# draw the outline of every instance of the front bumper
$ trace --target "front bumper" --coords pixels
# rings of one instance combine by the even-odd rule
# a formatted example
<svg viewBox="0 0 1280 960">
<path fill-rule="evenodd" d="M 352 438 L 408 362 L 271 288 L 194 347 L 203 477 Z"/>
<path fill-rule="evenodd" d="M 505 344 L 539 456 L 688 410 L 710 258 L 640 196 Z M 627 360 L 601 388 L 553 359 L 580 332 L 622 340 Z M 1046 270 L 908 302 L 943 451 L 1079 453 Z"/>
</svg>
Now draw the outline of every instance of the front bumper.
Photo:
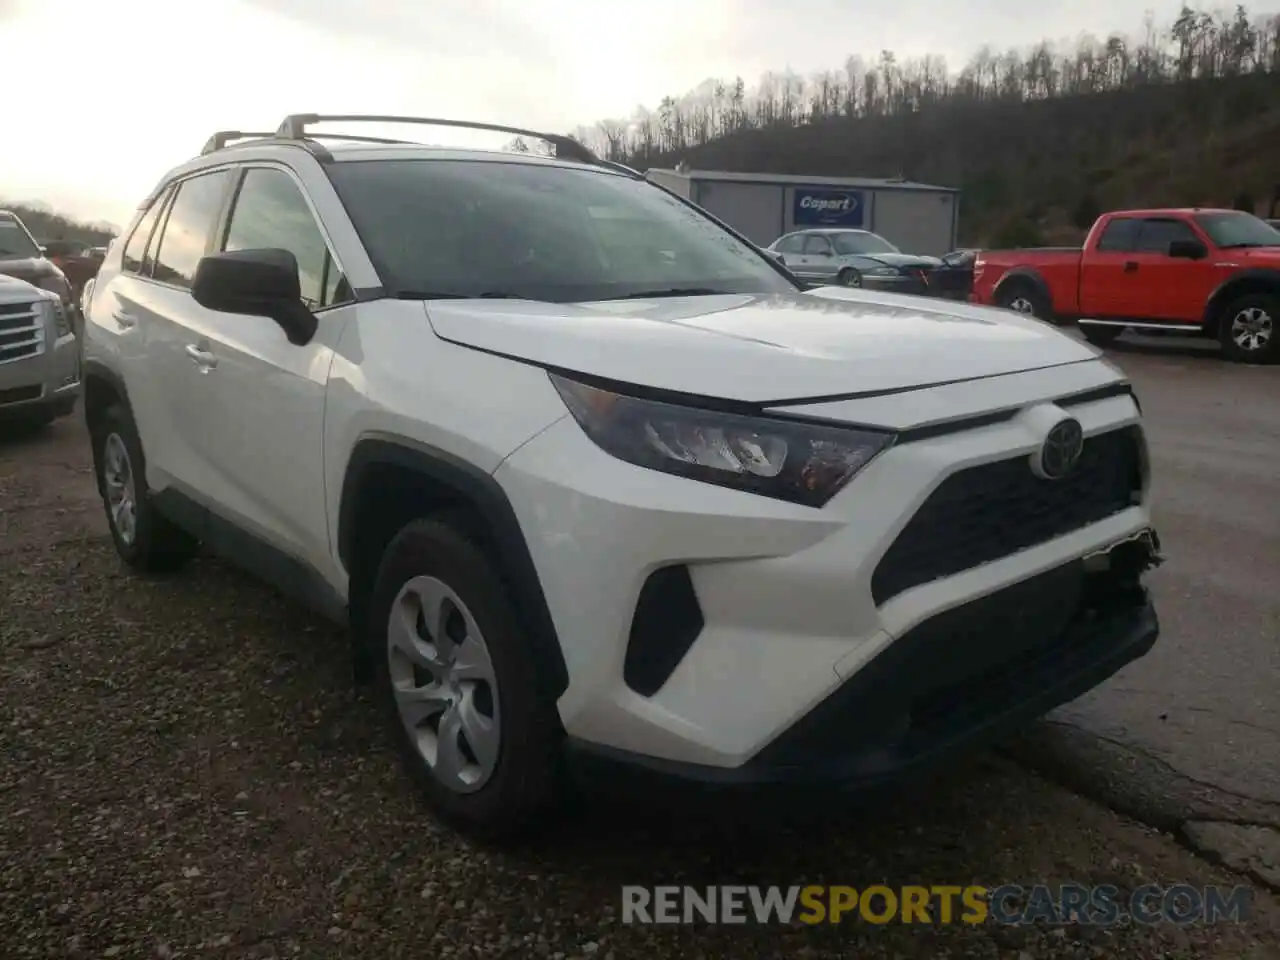
<svg viewBox="0 0 1280 960">
<path fill-rule="evenodd" d="M 812 711 L 927 622 L 1132 537 L 1151 525 L 1144 494 L 1109 513 L 1078 517 L 1078 527 L 1049 530 L 1033 542 L 1007 543 L 1002 552 L 930 571 L 932 577 L 877 590 L 877 575 L 908 524 L 953 476 L 991 464 L 1021 463 L 1043 444 L 1043 432 L 1021 416 L 989 422 L 985 411 L 1060 399 L 1082 425 L 1087 437 L 1136 428 L 1140 414 L 1131 396 L 1098 391 L 1116 372 L 1101 363 L 1080 364 L 923 390 L 914 395 L 906 416 L 900 396 L 862 398 L 797 409 L 812 416 L 852 423 L 900 423 L 920 435 L 883 453 L 820 511 L 635 467 L 605 454 L 568 415 L 520 447 L 493 474 L 510 499 L 533 559 L 562 650 L 569 683 L 556 705 L 567 736 L 615 751 L 727 771 L 748 767 Z M 690 640 L 646 680 L 626 675 L 641 634 L 656 639 L 646 650 L 656 651 L 679 632 Z M 1052 503 L 1004 513 L 1014 529 L 1043 530 L 1042 518 L 1055 515 Z M 938 433 L 915 427 L 916 415 L 929 423 L 974 417 L 974 425 Z M 957 528 L 965 540 L 991 517 L 983 513 Z M 645 605 L 645 593 L 666 570 L 674 575 L 654 590 L 661 602 Z M 937 556 L 952 556 L 956 531 L 946 532 L 947 550 Z"/>
<path fill-rule="evenodd" d="M 928 296 L 931 292 L 928 284 L 921 278 L 909 275 L 887 276 L 879 276 L 868 273 L 862 275 L 862 284 L 864 289 L 910 295 Z"/>
<path fill-rule="evenodd" d="M 1105 554 L 1111 569 L 1089 572 L 1086 560 L 1074 561 L 928 619 L 902 636 L 746 764 L 732 768 L 667 761 L 571 739 L 568 743 L 568 768 L 581 785 L 652 798 L 654 789 L 719 795 L 726 790 L 784 794 L 795 788 L 819 786 L 860 791 L 907 782 L 1009 735 L 1063 703 L 1080 696 L 1150 650 L 1159 634 L 1158 616 L 1139 576 L 1155 559 L 1155 534 L 1126 541 Z"/>
<path fill-rule="evenodd" d="M 79 343 L 74 333 L 55 339 L 53 331 L 49 331 L 38 353 L 0 362 L 0 417 L 21 417 L 51 409 L 58 415 L 70 414 L 81 392 Z"/>
</svg>

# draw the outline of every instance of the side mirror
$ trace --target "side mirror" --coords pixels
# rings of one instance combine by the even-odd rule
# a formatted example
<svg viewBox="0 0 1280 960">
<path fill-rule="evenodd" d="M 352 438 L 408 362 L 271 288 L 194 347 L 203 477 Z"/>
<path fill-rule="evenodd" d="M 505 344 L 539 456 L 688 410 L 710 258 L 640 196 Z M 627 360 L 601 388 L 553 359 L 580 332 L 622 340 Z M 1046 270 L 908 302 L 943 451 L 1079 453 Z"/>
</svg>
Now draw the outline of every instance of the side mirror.
<svg viewBox="0 0 1280 960">
<path fill-rule="evenodd" d="M 1197 260 L 1205 258 L 1208 253 L 1206 246 L 1200 240 L 1179 240 L 1171 241 L 1168 248 L 1168 256 L 1175 258 Z"/>
<path fill-rule="evenodd" d="M 786 264 L 785 257 L 781 252 L 769 250 L 765 253 L 778 263 L 785 266 Z"/>
<path fill-rule="evenodd" d="M 197 267 L 191 289 L 192 297 L 202 306 L 213 311 L 267 317 L 276 322 L 284 331 L 290 342 L 296 345 L 306 345 L 314 336 L 319 322 L 301 298 L 298 266 L 294 254 L 284 249 L 255 249 L 215 254 L 201 258 Z"/>
</svg>

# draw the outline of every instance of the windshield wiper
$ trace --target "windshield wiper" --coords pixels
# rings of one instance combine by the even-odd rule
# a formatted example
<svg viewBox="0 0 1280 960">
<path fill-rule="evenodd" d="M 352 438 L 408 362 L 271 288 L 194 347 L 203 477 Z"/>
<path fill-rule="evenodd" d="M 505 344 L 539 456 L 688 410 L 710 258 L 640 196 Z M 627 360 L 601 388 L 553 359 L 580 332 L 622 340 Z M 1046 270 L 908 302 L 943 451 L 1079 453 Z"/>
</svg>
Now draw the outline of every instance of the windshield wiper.
<svg viewBox="0 0 1280 960">
<path fill-rule="evenodd" d="M 453 300 L 476 299 L 529 299 L 514 293 L 501 291 L 491 291 L 478 294 L 466 294 L 454 292 L 424 291 L 404 290 L 395 292 L 394 298 L 405 300 Z"/>
<path fill-rule="evenodd" d="M 1255 241 L 1248 241 L 1238 243 L 1221 245 L 1221 249 L 1260 248 L 1280 245 L 1280 240 L 1275 243 L 1270 243 Z"/>
<path fill-rule="evenodd" d="M 616 297 L 602 298 L 600 302 L 611 300 L 644 299 L 670 297 L 699 296 L 724 295 L 730 292 L 713 288 L 690 287 L 688 288 L 670 288 L 637 292 Z"/>
</svg>

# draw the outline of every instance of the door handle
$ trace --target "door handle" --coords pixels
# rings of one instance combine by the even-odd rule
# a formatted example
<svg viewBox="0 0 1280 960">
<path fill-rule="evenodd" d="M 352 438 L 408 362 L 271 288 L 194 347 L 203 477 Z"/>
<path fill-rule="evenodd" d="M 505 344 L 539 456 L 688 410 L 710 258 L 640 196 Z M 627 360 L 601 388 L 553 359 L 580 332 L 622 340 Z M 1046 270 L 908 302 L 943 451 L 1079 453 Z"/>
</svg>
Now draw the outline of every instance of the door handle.
<svg viewBox="0 0 1280 960">
<path fill-rule="evenodd" d="M 1139 266 L 1138 262 L 1134 261 L 1126 261 L 1123 268 L 1125 273 L 1130 273 L 1138 271 Z"/>
<path fill-rule="evenodd" d="M 199 346 L 194 344 L 188 344 L 185 348 L 186 354 L 200 367 L 202 372 L 207 372 L 211 369 L 217 366 L 217 357 L 211 352 L 203 349 Z"/>
<path fill-rule="evenodd" d="M 112 313 L 113 320 L 121 327 L 127 329 L 134 328 L 137 324 L 137 318 L 131 314 L 124 311 L 116 311 Z"/>
</svg>

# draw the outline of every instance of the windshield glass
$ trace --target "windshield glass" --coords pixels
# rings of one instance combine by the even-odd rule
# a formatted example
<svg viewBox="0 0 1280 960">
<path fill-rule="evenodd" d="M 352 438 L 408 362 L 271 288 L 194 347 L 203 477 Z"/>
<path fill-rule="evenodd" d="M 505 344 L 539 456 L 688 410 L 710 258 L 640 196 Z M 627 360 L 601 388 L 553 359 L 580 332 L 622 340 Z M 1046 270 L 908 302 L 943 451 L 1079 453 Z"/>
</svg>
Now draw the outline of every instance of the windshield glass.
<svg viewBox="0 0 1280 960">
<path fill-rule="evenodd" d="M 41 256 L 39 247 L 30 236 L 22 224 L 13 218 L 0 216 L 0 257 L 11 258 L 37 258 Z"/>
<path fill-rule="evenodd" d="M 694 209 L 647 182 L 593 169 L 510 162 L 415 159 L 341 162 L 330 166 L 330 175 L 385 284 L 393 294 L 425 298 L 499 296 L 558 302 L 579 302 L 675 292 L 769 293 L 797 289 L 753 248 L 741 242 Z"/>
<path fill-rule="evenodd" d="M 1196 221 L 1218 247 L 1226 248 L 1239 247 L 1280 246 L 1280 231 L 1253 215 L 1242 212 L 1199 215 L 1195 217 Z"/>
<path fill-rule="evenodd" d="M 896 247 L 881 237 L 872 233 L 861 233 L 849 232 L 834 235 L 833 240 L 837 252 L 846 255 L 887 253 L 900 253 Z"/>
</svg>

